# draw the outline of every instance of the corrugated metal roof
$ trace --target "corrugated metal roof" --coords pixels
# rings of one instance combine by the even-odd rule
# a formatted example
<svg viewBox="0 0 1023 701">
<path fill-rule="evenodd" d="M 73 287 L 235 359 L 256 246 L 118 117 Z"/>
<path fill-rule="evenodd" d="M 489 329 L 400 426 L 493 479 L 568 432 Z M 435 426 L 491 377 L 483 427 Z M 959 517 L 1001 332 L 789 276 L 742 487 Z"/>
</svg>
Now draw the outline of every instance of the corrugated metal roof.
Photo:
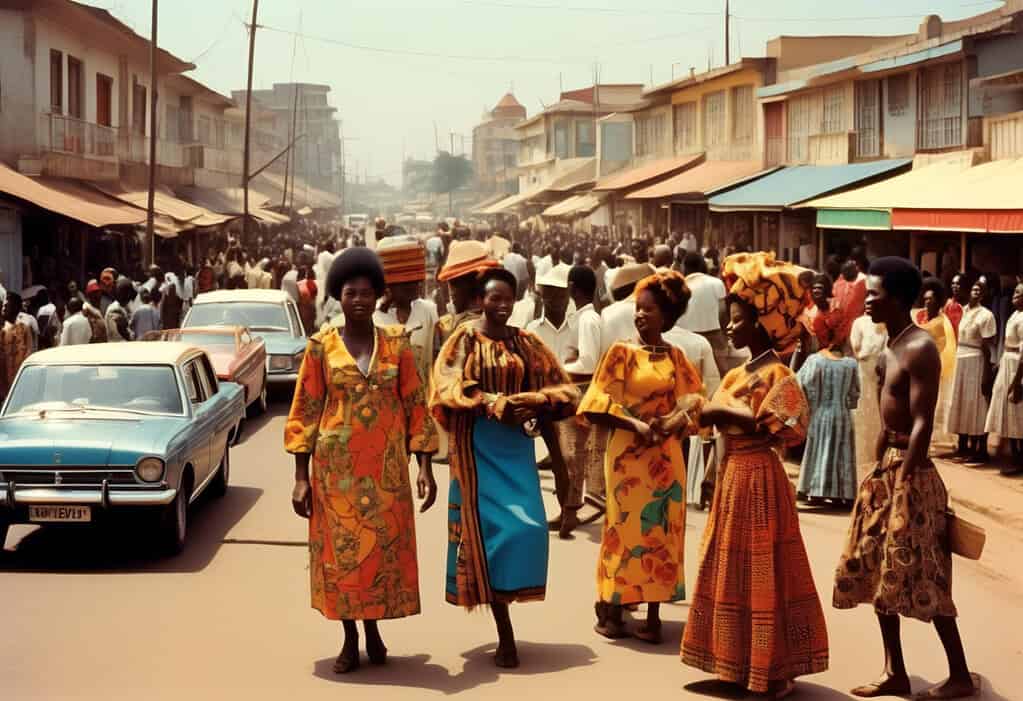
<svg viewBox="0 0 1023 701">
<path fill-rule="evenodd" d="M 852 186 L 857 183 L 875 178 L 906 168 L 912 163 L 912 159 L 894 159 L 864 163 L 826 166 L 800 166 L 788 167 L 722 194 L 712 197 L 708 203 L 711 211 L 739 211 L 744 210 L 779 211 L 816 197 Z"/>
<path fill-rule="evenodd" d="M 689 155 L 658 160 L 611 174 L 599 180 L 595 186 L 594 190 L 612 191 L 645 185 L 656 179 L 673 175 L 702 161 L 704 154 Z"/>
<path fill-rule="evenodd" d="M 774 169 L 764 170 L 760 161 L 705 161 L 699 165 L 658 183 L 629 194 L 625 199 L 657 199 L 671 197 L 685 197 L 702 201 L 707 194 L 763 173 L 768 173 Z"/>
</svg>

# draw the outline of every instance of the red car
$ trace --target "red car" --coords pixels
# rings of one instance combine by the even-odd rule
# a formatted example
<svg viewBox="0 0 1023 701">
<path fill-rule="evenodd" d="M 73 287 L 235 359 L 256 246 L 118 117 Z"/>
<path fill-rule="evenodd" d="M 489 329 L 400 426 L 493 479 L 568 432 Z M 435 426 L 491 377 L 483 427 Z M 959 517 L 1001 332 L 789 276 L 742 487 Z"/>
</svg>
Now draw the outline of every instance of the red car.
<svg viewBox="0 0 1023 701">
<path fill-rule="evenodd" d="M 147 334 L 144 341 L 171 341 L 187 343 L 203 349 L 209 356 L 219 380 L 236 383 L 243 388 L 246 406 L 250 415 L 265 412 L 267 408 L 267 358 L 264 340 L 250 334 L 247 328 L 240 326 L 216 326 L 158 331 Z"/>
</svg>

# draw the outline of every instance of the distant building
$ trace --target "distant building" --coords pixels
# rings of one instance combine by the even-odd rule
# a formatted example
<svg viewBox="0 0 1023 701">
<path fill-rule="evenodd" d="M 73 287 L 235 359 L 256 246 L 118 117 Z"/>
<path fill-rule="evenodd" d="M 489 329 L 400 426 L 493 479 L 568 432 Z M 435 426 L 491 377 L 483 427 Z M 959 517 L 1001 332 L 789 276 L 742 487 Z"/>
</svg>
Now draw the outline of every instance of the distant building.
<svg viewBox="0 0 1023 701">
<path fill-rule="evenodd" d="M 297 93 L 297 109 L 296 134 L 303 137 L 296 142 L 294 149 L 294 173 L 309 184 L 322 190 L 335 193 L 340 191 L 341 143 L 339 122 L 335 118 L 337 109 L 328 103 L 329 86 L 305 83 L 275 83 L 271 90 L 253 90 L 252 97 L 255 105 L 274 114 L 275 132 L 279 138 L 283 133 L 285 146 L 290 131 Z M 245 106 L 245 90 L 235 90 L 232 95 L 239 106 Z"/>
<path fill-rule="evenodd" d="M 473 129 L 473 159 L 477 190 L 481 193 L 515 193 L 518 187 L 517 164 L 519 144 L 514 126 L 526 118 L 526 109 L 517 100 L 509 91 L 499 102 L 494 109 L 484 114 L 481 123 Z"/>
</svg>

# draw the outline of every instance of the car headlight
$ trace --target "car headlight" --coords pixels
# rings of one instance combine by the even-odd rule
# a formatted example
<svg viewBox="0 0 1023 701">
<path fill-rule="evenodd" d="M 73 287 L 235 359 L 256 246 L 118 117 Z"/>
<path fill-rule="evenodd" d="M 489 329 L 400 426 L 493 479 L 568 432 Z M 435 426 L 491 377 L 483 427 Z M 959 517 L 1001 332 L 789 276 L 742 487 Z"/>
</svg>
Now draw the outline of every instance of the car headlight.
<svg viewBox="0 0 1023 701">
<path fill-rule="evenodd" d="M 292 369 L 292 363 L 293 361 L 291 356 L 283 355 L 271 355 L 269 361 L 269 367 L 270 371 L 288 371 Z"/>
<path fill-rule="evenodd" d="M 139 461 L 136 467 L 136 472 L 140 479 L 146 482 L 158 482 L 163 478 L 165 467 L 164 461 L 158 458 L 152 457 L 147 457 Z"/>
</svg>

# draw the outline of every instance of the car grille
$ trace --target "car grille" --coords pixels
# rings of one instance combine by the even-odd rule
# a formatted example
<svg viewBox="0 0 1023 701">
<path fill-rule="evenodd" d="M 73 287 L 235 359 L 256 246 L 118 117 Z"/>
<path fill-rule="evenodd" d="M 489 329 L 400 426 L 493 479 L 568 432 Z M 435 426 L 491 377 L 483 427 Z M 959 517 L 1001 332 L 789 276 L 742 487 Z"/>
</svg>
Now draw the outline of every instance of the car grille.
<svg viewBox="0 0 1023 701">
<path fill-rule="evenodd" d="M 60 470 L 18 468 L 0 470 L 0 480 L 26 486 L 54 486 L 58 484 L 62 486 L 100 486 L 105 479 L 110 485 L 138 484 L 133 470 L 109 470 L 75 469 Z M 56 481 L 59 473 L 60 481 Z"/>
</svg>

